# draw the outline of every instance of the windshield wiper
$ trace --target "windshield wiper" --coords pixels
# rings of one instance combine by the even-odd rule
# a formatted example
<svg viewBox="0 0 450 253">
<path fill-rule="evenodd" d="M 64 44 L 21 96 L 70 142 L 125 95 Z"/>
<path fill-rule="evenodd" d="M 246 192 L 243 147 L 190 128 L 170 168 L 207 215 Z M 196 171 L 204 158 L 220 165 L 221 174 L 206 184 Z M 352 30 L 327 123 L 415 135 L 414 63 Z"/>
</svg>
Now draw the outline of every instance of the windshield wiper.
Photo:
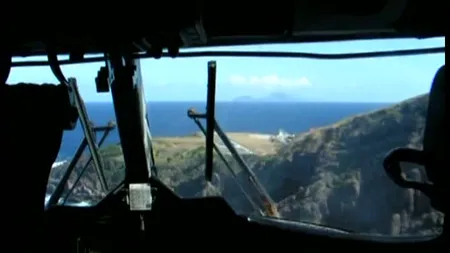
<svg viewBox="0 0 450 253">
<path fill-rule="evenodd" d="M 216 153 L 220 158 L 224 164 L 225 166 L 231 174 L 232 178 L 238 186 L 244 195 L 244 196 L 251 205 L 255 210 L 259 210 L 260 209 L 257 204 L 253 201 L 251 197 L 240 183 L 238 180 L 238 176 L 237 175 L 220 150 L 215 142 L 213 142 L 213 148 Z M 196 113 L 192 108 L 188 112 L 188 117 L 190 117 L 195 123 L 199 128 L 206 137 L 207 133 L 205 129 L 199 120 L 195 117 Z M 211 173 L 212 175 L 212 170 Z"/>
<path fill-rule="evenodd" d="M 236 175 L 214 142 L 214 136 L 217 135 L 236 161 L 240 167 L 242 172 L 245 173 L 247 178 L 258 194 L 261 207 L 256 209 L 261 213 L 269 216 L 278 217 L 279 215 L 276 205 L 264 187 L 259 181 L 257 177 L 246 163 L 227 136 L 220 127 L 215 118 L 215 109 L 216 73 L 217 63 L 213 61 L 208 62 L 207 104 L 206 113 L 202 114 L 197 113 L 194 109 L 189 109 L 187 113 L 189 118 L 193 119 L 206 138 L 206 159 L 205 164 L 206 169 L 205 176 L 207 181 L 211 181 L 213 168 L 213 153 L 214 149 L 231 173 L 235 181 L 239 186 L 250 203 L 255 208 L 256 204 L 251 199 L 243 187 L 238 181 Z M 203 127 L 199 120 L 200 119 L 206 119 L 207 122 L 206 131 Z"/>
<path fill-rule="evenodd" d="M 102 161 L 98 151 L 98 146 L 95 140 L 95 134 L 87 113 L 83 100 L 80 95 L 75 78 L 66 79 L 63 74 L 60 67 L 57 56 L 54 52 L 50 51 L 48 54 L 48 59 L 52 71 L 56 78 L 63 84 L 67 86 L 70 92 L 70 97 L 77 110 L 82 128 L 84 133 L 84 138 L 80 146 L 75 155 L 75 161 L 71 162 L 72 167 L 69 167 L 45 206 L 49 207 L 57 204 L 72 171 L 77 161 L 81 156 L 87 146 L 90 151 L 94 165 L 97 174 L 103 191 L 108 192 L 108 187 L 103 169 L 103 161 Z"/>
<path fill-rule="evenodd" d="M 74 78 L 70 78 L 67 80 L 63 74 L 56 54 L 52 47 L 48 47 L 48 61 L 50 65 L 52 71 L 54 75 L 58 80 L 62 84 L 66 85 L 70 92 L 70 98 L 75 105 L 80 119 L 80 123 L 84 133 L 88 147 L 92 156 L 96 171 L 98 175 L 101 187 L 106 192 L 108 189 L 107 183 L 105 177 L 103 173 L 103 164 L 101 158 L 98 153 L 98 148 L 95 141 L 95 135 L 90 124 L 89 120 L 85 106 L 78 89 L 76 79 Z"/>
<path fill-rule="evenodd" d="M 276 226 L 285 229 L 308 232 L 309 233 L 314 233 L 330 235 L 331 234 L 341 235 L 346 234 L 346 235 L 355 233 L 357 232 L 347 229 L 332 227 L 326 225 L 309 222 L 303 221 L 298 221 L 282 219 L 274 217 L 248 216 L 247 220 L 251 222 L 255 222 L 260 224 L 264 224 L 272 226 Z"/>
<path fill-rule="evenodd" d="M 80 180 L 83 176 L 86 170 L 89 166 L 93 159 L 92 158 L 92 154 L 79 173 L 72 186 L 68 191 L 65 196 L 62 202 L 61 201 L 61 205 L 64 205 L 67 201 L 78 184 Z M 110 121 L 107 126 L 98 127 L 94 127 L 93 130 L 95 132 L 103 132 L 103 134 L 99 142 L 98 143 L 98 147 L 101 147 L 111 131 L 115 129 L 116 125 L 115 122 Z M 78 155 L 78 149 L 76 154 L 69 165 L 67 170 L 66 173 L 71 173 L 74 167 L 77 163 L 80 157 L 76 155 Z M 81 148 L 84 143 L 86 143 L 85 138 L 79 148 Z M 86 145 L 84 145 L 83 151 L 80 152 L 83 152 Z"/>
<path fill-rule="evenodd" d="M 55 205 L 59 203 L 61 197 L 65 189 L 67 182 L 72 174 L 74 169 L 85 150 L 88 145 L 86 138 L 85 137 L 80 144 L 61 179 L 57 185 L 54 191 L 51 195 L 46 205 L 47 208 Z M 97 147 L 101 147 L 108 135 L 116 126 L 114 122 L 110 122 L 107 126 L 93 127 L 92 130 L 94 133 L 99 132 L 103 132 L 103 135 L 98 144 Z M 63 205 L 67 200 L 83 175 L 85 171 L 93 160 L 91 155 L 89 159 L 82 169 L 78 176 L 61 203 Z"/>
</svg>

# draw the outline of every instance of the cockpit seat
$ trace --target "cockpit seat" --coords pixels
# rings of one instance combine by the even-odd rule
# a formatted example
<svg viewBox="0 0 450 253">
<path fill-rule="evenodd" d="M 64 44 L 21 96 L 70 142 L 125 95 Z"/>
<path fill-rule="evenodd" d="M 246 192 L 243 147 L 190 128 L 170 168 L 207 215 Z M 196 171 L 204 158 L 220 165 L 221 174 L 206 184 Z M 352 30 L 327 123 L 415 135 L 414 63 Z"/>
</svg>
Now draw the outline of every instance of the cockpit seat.
<svg viewBox="0 0 450 253">
<path fill-rule="evenodd" d="M 449 100 L 448 93 L 448 86 L 445 79 L 445 66 L 442 66 L 436 74 L 430 91 L 429 100 L 426 123 L 423 144 L 423 149 L 426 159 L 427 173 L 428 179 L 436 185 L 441 186 L 449 185 L 448 180 L 443 173 L 448 166 L 450 155 L 448 143 L 450 139 L 448 124 L 449 117 L 447 105 Z"/>
<path fill-rule="evenodd" d="M 64 128 L 68 127 L 67 122 L 73 115 L 73 108 L 70 103 L 69 94 L 66 86 L 46 84 L 41 85 L 20 83 L 16 85 L 0 85 L 0 164 L 2 179 L 0 186 L 2 190 L 2 220 L 0 228 L 9 239 L 8 243 L 14 243 L 14 251 L 21 252 L 29 252 L 25 250 L 18 250 L 18 248 L 27 247 L 31 244 L 35 247 L 39 244 L 44 215 L 44 205 L 47 182 L 52 166 L 56 159 L 61 145 Z"/>
<path fill-rule="evenodd" d="M 423 143 L 423 150 L 418 150 L 406 148 L 399 148 L 392 151 L 384 160 L 384 166 L 385 170 L 391 179 L 398 185 L 405 188 L 410 188 L 418 190 L 422 192 L 430 198 L 432 207 L 447 214 L 449 207 L 448 199 L 450 191 L 450 179 L 447 174 L 449 164 L 450 154 L 448 146 L 449 140 L 449 133 L 448 94 L 448 86 L 445 79 L 445 64 L 437 72 L 434 78 L 429 95 L 429 99 Z M 418 164 L 424 166 L 429 182 L 414 182 L 403 179 L 400 162 L 406 162 Z"/>
</svg>

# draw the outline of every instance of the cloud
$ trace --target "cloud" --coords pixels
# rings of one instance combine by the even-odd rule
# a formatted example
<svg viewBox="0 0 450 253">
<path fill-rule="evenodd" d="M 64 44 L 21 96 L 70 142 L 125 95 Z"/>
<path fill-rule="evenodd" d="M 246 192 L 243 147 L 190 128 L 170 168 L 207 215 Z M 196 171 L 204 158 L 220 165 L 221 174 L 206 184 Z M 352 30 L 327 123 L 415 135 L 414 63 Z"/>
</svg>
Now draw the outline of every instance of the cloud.
<svg viewBox="0 0 450 253">
<path fill-rule="evenodd" d="M 306 87 L 311 85 L 310 81 L 306 77 L 292 78 L 284 78 L 277 75 L 252 76 L 232 75 L 229 79 L 232 85 L 245 85 L 261 87 L 268 88 L 275 88 Z"/>
</svg>

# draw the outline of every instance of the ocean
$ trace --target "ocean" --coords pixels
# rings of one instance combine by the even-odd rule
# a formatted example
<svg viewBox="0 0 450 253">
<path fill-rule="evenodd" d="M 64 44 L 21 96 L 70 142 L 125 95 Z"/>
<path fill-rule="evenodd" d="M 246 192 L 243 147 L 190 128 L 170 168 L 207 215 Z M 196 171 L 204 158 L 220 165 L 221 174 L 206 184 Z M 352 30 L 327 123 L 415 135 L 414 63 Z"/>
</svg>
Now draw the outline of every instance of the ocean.
<svg viewBox="0 0 450 253">
<path fill-rule="evenodd" d="M 281 129 L 289 133 L 298 133 L 306 131 L 312 128 L 328 125 L 347 117 L 380 109 L 391 105 L 384 103 L 318 103 L 308 102 L 290 103 L 238 102 L 217 102 L 216 107 L 216 118 L 224 131 L 229 132 L 251 132 L 269 134 L 275 134 Z M 194 108 L 199 112 L 204 112 L 205 103 L 201 102 L 149 102 L 147 107 L 152 137 L 165 136 L 181 136 L 193 134 L 199 130 L 192 120 L 187 117 L 188 108 Z M 105 125 L 110 121 L 115 119 L 113 105 L 109 103 L 85 103 L 90 120 L 97 126 Z M 83 138 L 83 132 L 78 122 L 76 129 L 65 132 L 58 160 L 70 159 Z M 104 145 L 121 142 L 116 129 L 109 136 Z"/>
</svg>

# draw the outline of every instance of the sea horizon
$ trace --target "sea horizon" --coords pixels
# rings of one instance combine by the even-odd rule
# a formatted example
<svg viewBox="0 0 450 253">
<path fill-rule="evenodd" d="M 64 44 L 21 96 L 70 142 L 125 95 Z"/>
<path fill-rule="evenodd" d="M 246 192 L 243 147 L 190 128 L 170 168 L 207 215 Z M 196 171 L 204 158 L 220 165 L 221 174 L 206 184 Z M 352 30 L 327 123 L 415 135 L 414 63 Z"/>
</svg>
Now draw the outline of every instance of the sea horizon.
<svg viewBox="0 0 450 253">
<path fill-rule="evenodd" d="M 224 132 L 240 132 L 264 134 L 277 134 L 279 130 L 294 134 L 308 131 L 312 128 L 322 127 L 355 115 L 369 112 L 388 107 L 391 103 L 340 103 L 300 102 L 294 101 L 278 102 L 240 101 L 242 102 L 216 102 L 216 118 Z M 193 121 L 187 117 L 187 110 L 193 107 L 203 113 L 206 103 L 202 101 L 191 101 L 187 102 L 179 101 L 170 102 L 150 101 L 146 103 L 152 137 L 180 137 L 194 134 L 200 131 Z M 86 102 L 89 119 L 97 126 L 102 126 L 116 120 L 112 102 L 96 102 Z M 72 156 L 84 136 L 79 123 L 76 128 L 70 131 L 65 131 L 59 156 L 60 160 Z M 117 129 L 111 132 L 104 145 L 120 143 Z"/>
<path fill-rule="evenodd" d="M 258 100 L 250 101 L 244 101 L 222 100 L 216 100 L 215 103 L 231 103 L 242 104 L 246 103 L 263 104 L 269 103 L 278 104 L 306 104 L 304 103 L 313 104 L 378 104 L 393 105 L 402 101 L 377 101 L 373 102 L 359 101 L 319 101 L 315 100 L 309 101 L 305 100 L 305 101 L 262 101 Z M 179 100 L 175 101 L 165 100 L 146 100 L 146 104 L 151 103 L 171 103 L 175 104 L 192 103 L 201 103 L 206 104 L 206 100 Z M 85 104 L 108 104 L 112 105 L 114 101 L 85 101 Z"/>
</svg>

